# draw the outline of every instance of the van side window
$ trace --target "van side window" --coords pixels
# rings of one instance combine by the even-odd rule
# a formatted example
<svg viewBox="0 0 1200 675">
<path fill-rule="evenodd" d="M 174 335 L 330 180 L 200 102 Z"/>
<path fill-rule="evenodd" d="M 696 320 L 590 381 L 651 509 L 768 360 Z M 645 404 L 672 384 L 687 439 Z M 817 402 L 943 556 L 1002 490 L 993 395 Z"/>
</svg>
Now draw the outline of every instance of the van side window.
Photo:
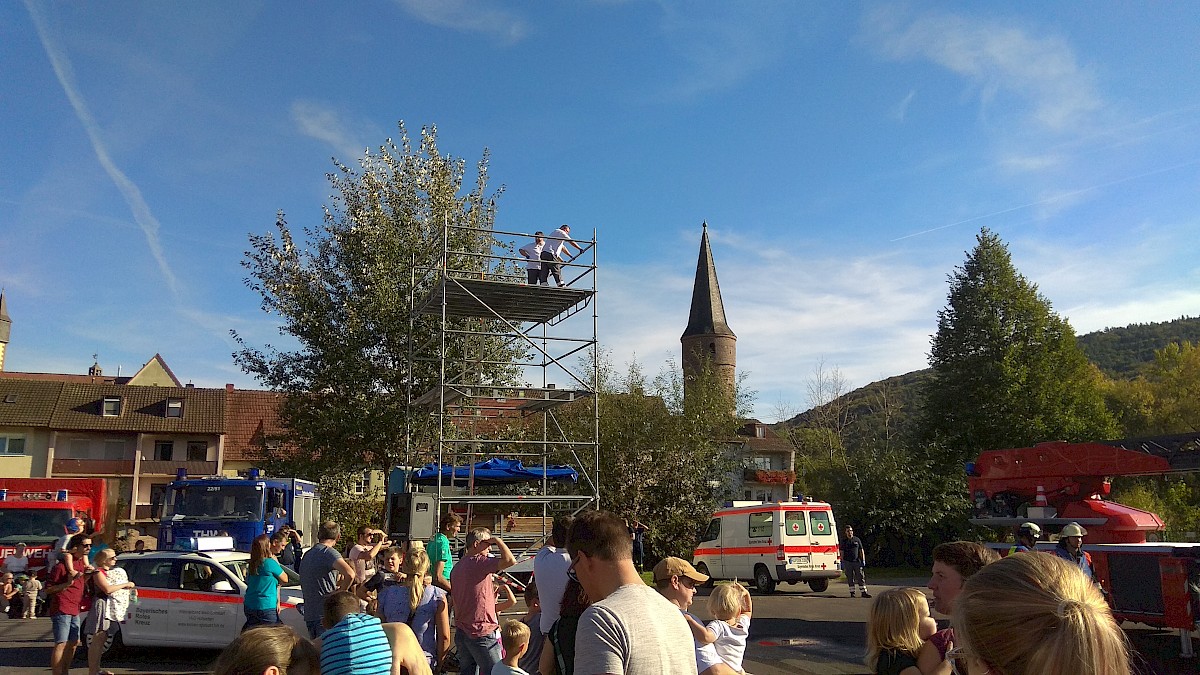
<svg viewBox="0 0 1200 675">
<path fill-rule="evenodd" d="M 749 516 L 749 538 L 768 537 L 773 536 L 773 512 L 764 512 L 760 513 L 751 513 Z"/>
<path fill-rule="evenodd" d="M 711 541 L 718 540 L 720 536 L 721 522 L 720 518 L 716 518 L 711 520 L 703 537 L 703 541 Z"/>
<path fill-rule="evenodd" d="M 835 534 L 831 525 L 829 512 L 825 511 L 811 511 L 810 516 L 811 532 L 817 536 L 830 536 Z"/>
<path fill-rule="evenodd" d="M 173 573 L 174 561 L 159 559 L 134 559 L 136 560 L 121 561 L 121 565 L 126 571 L 130 581 L 134 582 L 139 588 L 156 588 L 165 589 L 177 587 Z"/>
<path fill-rule="evenodd" d="M 807 524 L 805 518 L 805 513 L 802 511 L 787 511 L 784 516 L 785 520 L 784 534 L 788 536 L 801 536 L 807 534 Z"/>
</svg>

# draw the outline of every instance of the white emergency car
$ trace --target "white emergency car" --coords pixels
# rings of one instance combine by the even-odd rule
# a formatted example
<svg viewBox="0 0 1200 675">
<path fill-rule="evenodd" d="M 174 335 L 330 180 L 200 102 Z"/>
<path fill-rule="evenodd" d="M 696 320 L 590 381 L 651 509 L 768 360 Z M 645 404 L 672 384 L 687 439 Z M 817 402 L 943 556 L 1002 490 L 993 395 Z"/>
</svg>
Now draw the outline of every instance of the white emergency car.
<svg viewBox="0 0 1200 675">
<path fill-rule="evenodd" d="M 163 646 L 222 649 L 238 636 L 245 621 L 243 605 L 250 555 L 244 552 L 225 550 L 124 552 L 118 556 L 117 563 L 136 585 L 137 601 L 130 603 L 127 617 L 116 636 L 112 636 L 104 650 L 122 646 Z M 298 573 L 285 567 L 290 581 L 280 585 L 280 619 L 303 635 L 308 635 L 302 614 L 302 599 Z M 232 548 L 232 539 L 225 545 L 218 536 L 215 545 L 201 543 L 200 548 Z"/>
<path fill-rule="evenodd" d="M 831 506 L 827 503 L 802 499 L 789 502 L 760 502 L 740 501 L 730 502 L 714 513 L 693 554 L 693 563 L 697 570 L 716 579 L 753 579 L 758 591 L 771 593 L 778 582 L 806 582 L 814 592 L 823 592 L 828 588 L 829 580 L 841 576 L 839 542 Z"/>
</svg>

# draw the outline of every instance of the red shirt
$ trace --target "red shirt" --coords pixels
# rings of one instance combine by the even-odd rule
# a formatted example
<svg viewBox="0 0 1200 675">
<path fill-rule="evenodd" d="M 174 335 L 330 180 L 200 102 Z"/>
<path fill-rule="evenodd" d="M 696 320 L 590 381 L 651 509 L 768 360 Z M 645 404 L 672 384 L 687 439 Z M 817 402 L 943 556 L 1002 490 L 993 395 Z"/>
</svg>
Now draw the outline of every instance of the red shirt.
<svg viewBox="0 0 1200 675">
<path fill-rule="evenodd" d="M 463 558 L 454 565 L 451 575 L 452 596 L 454 607 L 455 627 L 469 636 L 474 638 L 486 636 L 499 628 L 496 610 L 496 597 L 491 575 L 499 570 L 499 558 L 489 557 L 486 551 L 482 554 Z"/>
<path fill-rule="evenodd" d="M 86 579 L 86 575 L 80 574 L 64 589 L 50 596 L 49 614 L 77 616 L 81 613 Z M 51 571 L 46 586 L 58 585 L 67 581 L 68 575 L 67 566 L 59 561 Z M 81 556 L 82 560 L 75 560 L 75 569 L 82 573 L 87 565 L 86 556 Z"/>
</svg>

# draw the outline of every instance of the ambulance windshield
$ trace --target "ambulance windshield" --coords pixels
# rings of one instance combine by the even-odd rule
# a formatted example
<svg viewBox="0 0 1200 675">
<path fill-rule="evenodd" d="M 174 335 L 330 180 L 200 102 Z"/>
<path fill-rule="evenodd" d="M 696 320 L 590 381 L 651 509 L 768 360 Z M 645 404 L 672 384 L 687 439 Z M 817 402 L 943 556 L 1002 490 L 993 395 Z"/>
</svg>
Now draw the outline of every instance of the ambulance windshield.
<svg viewBox="0 0 1200 675">
<path fill-rule="evenodd" d="M 170 488 L 163 517 L 174 520 L 188 519 L 211 520 L 260 520 L 262 516 L 263 492 L 261 486 L 244 484 L 238 485 L 219 485 L 189 484 Z"/>
</svg>

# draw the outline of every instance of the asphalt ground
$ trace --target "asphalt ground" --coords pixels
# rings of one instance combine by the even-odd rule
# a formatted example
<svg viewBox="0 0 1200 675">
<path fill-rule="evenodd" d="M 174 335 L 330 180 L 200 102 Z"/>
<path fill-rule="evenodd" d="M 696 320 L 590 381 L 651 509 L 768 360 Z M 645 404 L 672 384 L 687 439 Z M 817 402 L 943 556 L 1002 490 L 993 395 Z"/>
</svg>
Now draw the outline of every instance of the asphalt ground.
<svg viewBox="0 0 1200 675">
<path fill-rule="evenodd" d="M 754 675 L 836 675 L 869 673 L 862 664 L 865 653 L 865 628 L 870 600 L 849 597 L 845 582 L 836 582 L 824 593 L 811 593 L 806 585 L 782 585 L 772 596 L 753 593 L 754 611 L 744 669 Z M 47 672 L 52 644 L 48 617 L 31 620 L 0 619 L 0 673 L 18 675 Z M 103 660 L 102 668 L 123 675 L 129 673 L 208 673 L 218 651 L 166 648 L 129 648 Z M 1200 658 L 1181 659 L 1178 633 L 1129 624 L 1125 628 L 1136 651 L 1135 664 L 1140 675 L 1175 675 L 1200 673 Z M 873 594 L 890 586 L 924 586 L 924 579 L 888 579 L 884 583 L 868 585 Z M 704 595 L 698 595 L 691 611 L 702 618 L 708 618 Z M 71 673 L 85 675 L 86 664 L 77 659 Z M 1200 639 L 1194 639 L 1194 648 L 1200 653 Z"/>
</svg>

